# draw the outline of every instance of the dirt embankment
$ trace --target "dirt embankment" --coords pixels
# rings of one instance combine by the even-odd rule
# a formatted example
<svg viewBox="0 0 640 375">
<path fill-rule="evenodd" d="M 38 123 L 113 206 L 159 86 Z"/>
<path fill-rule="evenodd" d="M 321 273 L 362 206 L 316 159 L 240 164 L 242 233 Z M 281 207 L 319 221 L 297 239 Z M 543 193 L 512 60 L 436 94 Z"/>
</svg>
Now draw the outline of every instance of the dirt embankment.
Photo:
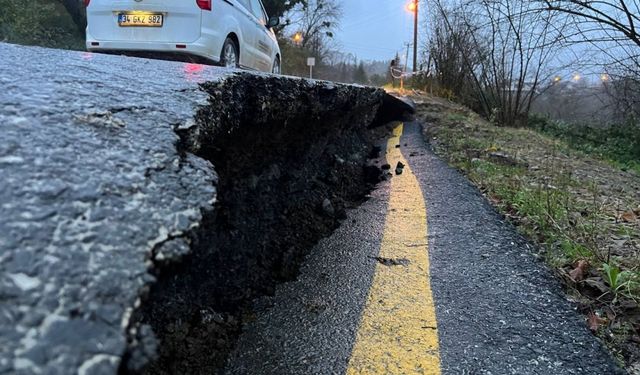
<svg viewBox="0 0 640 375">
<path fill-rule="evenodd" d="M 243 321 L 251 318 L 251 301 L 257 296 L 273 294 L 277 283 L 294 278 L 300 262 L 314 243 L 337 227 L 345 216 L 345 210 L 358 205 L 378 180 L 380 171 L 366 165 L 379 131 L 370 129 L 383 102 L 384 92 L 376 89 L 317 83 L 294 79 L 239 75 L 219 83 L 204 84 L 203 89 L 210 94 L 209 104 L 200 109 L 191 127 L 179 130 L 182 141 L 180 147 L 212 162 L 219 176 L 217 204 L 214 211 L 207 216 L 201 228 L 181 245 L 192 250 L 179 262 L 165 263 L 159 268 L 158 281 L 135 314 L 130 349 L 122 369 L 123 373 L 169 374 L 174 373 L 191 374 L 214 373 L 221 368 L 241 329 Z M 155 350 L 160 355 L 147 365 Z"/>
</svg>

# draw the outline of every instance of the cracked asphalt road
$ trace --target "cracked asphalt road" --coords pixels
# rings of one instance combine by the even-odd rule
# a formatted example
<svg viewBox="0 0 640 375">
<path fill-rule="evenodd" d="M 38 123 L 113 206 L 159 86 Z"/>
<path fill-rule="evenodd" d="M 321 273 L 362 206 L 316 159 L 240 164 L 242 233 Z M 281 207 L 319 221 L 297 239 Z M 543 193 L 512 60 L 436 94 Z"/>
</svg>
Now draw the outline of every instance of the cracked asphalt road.
<svg viewBox="0 0 640 375">
<path fill-rule="evenodd" d="M 183 64 L 23 47 L 0 43 L 0 212 L 0 373 L 95 374 L 116 372 L 126 345 L 125 329 L 139 294 L 154 278 L 148 273 L 152 254 L 166 252 L 168 257 L 181 248 L 179 241 L 170 241 L 199 225 L 203 210 L 210 209 L 216 195 L 216 176 L 210 163 L 188 154 L 181 155 L 176 146 L 178 137 L 172 128 L 188 124 L 196 106 L 208 97 L 198 89 L 197 81 L 221 79 L 223 72 L 208 67 L 195 75 Z"/>
<path fill-rule="evenodd" d="M 501 374 L 623 374 L 601 344 L 588 330 L 582 318 L 565 298 L 560 285 L 540 261 L 536 259 L 529 244 L 497 214 L 485 199 L 466 179 L 435 156 L 424 142 L 419 123 L 407 123 L 400 143 L 402 152 L 413 174 L 419 183 L 426 205 L 428 228 L 428 250 L 430 261 L 430 278 L 437 319 L 440 365 L 423 366 L 414 354 L 415 370 L 398 372 L 388 367 L 386 373 Z M 245 329 L 225 371 L 230 374 L 312 374 L 377 373 L 361 367 L 355 371 L 351 366 L 355 352 L 360 357 L 369 355 L 374 363 L 384 361 L 385 354 L 397 352 L 392 342 L 382 354 L 374 347 L 356 349 L 361 327 L 368 318 L 364 313 L 369 291 L 376 288 L 376 260 L 381 250 L 394 182 L 383 182 L 366 203 L 348 213 L 348 219 L 332 236 L 321 241 L 307 259 L 297 280 L 279 286 L 274 297 L 264 298 L 257 303 L 257 316 Z M 429 350 L 417 344 L 401 356 L 411 356 L 411 351 Z M 397 288 L 398 295 L 409 293 L 404 289 Z M 406 227 L 397 227 L 396 232 L 407 231 Z M 398 337 L 400 347 L 404 338 Z"/>
<path fill-rule="evenodd" d="M 328 166 L 340 160 L 341 168 L 359 172 L 367 151 L 367 126 L 374 119 L 385 97 L 383 90 L 253 73 L 238 73 L 208 66 L 0 44 L 0 208 L 0 374 L 108 374 L 140 371 L 161 352 L 171 358 L 181 341 L 161 334 L 185 323 L 191 328 L 191 316 L 203 317 L 203 323 L 188 331 L 191 344 L 186 360 L 197 370 L 217 366 L 208 360 L 217 355 L 223 358 L 234 341 L 236 316 L 226 314 L 228 325 L 220 328 L 216 319 L 209 321 L 213 307 L 237 309 L 263 283 L 272 283 L 270 272 L 275 264 L 295 263 L 294 245 L 285 252 L 262 245 L 268 241 L 258 236 L 245 239 L 247 248 L 238 252 L 237 243 L 224 244 L 228 237 L 235 239 L 254 211 L 276 224 L 278 202 L 301 196 L 306 201 L 298 213 L 310 224 L 304 237 L 297 231 L 288 241 L 311 242 L 334 227 L 334 217 L 313 221 L 317 196 L 326 199 L 321 184 L 305 189 L 319 176 L 337 172 Z M 310 194 L 273 195 L 281 177 L 287 192 L 287 178 L 298 178 L 296 189 Z M 226 234 L 218 237 L 213 204 L 225 215 L 238 215 L 239 219 L 222 218 Z M 285 164 L 309 151 L 309 159 L 280 175 L 277 163 Z M 344 191 L 332 197 L 338 202 L 339 194 L 358 194 L 363 188 L 358 179 L 339 187 Z M 214 160 L 223 174 L 238 167 L 240 179 L 219 179 L 210 160 Z M 197 334 L 219 345 L 193 349 Z M 143 311 L 158 301 L 161 312 L 148 319 Z M 264 273 L 257 280 L 237 272 L 237 267 Z M 241 197 L 238 210 L 222 202 L 226 196 Z M 275 241 L 284 232 L 252 230 Z M 226 142 L 226 153 L 215 159 L 216 142 Z M 201 262 L 197 268 L 180 261 L 187 254 Z M 258 176 L 269 176 L 260 163 L 270 163 L 274 175 L 260 182 Z M 263 259 L 282 257 L 281 261 L 257 263 L 259 250 Z M 177 291 L 162 282 L 179 279 Z M 308 126 L 316 126 L 319 136 L 309 136 Z M 246 141 L 256 146 L 248 151 L 240 146 Z M 263 143 L 265 128 L 273 138 Z M 245 190 L 262 195 L 246 198 Z M 343 150 L 351 159 L 338 158 Z M 256 198 L 256 206 L 244 203 Z M 201 300 L 184 296 L 204 296 Z"/>
</svg>

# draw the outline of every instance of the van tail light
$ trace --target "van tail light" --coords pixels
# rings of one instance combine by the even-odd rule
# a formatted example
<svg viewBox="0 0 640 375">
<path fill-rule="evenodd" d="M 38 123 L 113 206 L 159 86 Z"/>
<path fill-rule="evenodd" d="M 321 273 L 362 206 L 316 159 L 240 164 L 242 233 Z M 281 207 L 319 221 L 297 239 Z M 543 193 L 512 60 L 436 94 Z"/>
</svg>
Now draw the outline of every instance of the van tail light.
<svg viewBox="0 0 640 375">
<path fill-rule="evenodd" d="M 83 0 L 85 8 L 86 7 L 88 7 L 90 3 L 91 0 Z"/>
<path fill-rule="evenodd" d="M 196 2 L 200 9 L 205 10 L 211 11 L 212 9 L 212 0 L 196 0 Z M 88 0 L 84 0 L 86 1 Z"/>
</svg>

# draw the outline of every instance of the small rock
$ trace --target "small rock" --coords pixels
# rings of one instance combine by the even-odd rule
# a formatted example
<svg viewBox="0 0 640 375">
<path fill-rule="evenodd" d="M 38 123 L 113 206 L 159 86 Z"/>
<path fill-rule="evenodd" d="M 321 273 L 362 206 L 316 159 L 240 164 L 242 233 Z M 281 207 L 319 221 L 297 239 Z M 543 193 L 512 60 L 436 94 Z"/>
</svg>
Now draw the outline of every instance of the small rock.
<svg viewBox="0 0 640 375">
<path fill-rule="evenodd" d="M 223 315 L 215 311 L 207 309 L 204 309 L 200 311 L 202 323 L 207 324 L 213 323 L 220 324 L 218 325 L 223 324 L 225 320 Z"/>
<path fill-rule="evenodd" d="M 401 175 L 405 166 L 402 162 L 398 162 L 397 166 L 395 171 L 396 175 Z"/>
<path fill-rule="evenodd" d="M 510 166 L 514 166 L 518 165 L 518 162 L 512 157 L 504 153 L 498 152 L 490 152 L 489 155 L 489 160 L 497 164 L 505 165 Z"/>
<path fill-rule="evenodd" d="M 391 165 L 389 164 L 385 164 L 381 166 L 381 169 L 384 170 L 389 170 L 391 169 Z"/>
<path fill-rule="evenodd" d="M 94 126 L 110 128 L 124 128 L 126 125 L 124 121 L 118 118 L 114 117 L 112 112 L 108 111 L 97 111 L 89 113 L 82 115 L 75 115 L 74 117 L 77 122 L 88 124 Z"/>
<path fill-rule="evenodd" d="M 380 263 L 381 264 L 387 266 L 407 266 L 410 262 L 408 259 L 404 258 L 393 258 L 375 257 L 374 259 Z"/>
<path fill-rule="evenodd" d="M 189 243 L 185 239 L 181 238 L 176 238 L 167 241 L 161 244 L 157 250 L 154 260 L 158 262 L 169 262 L 176 261 L 180 259 L 191 251 Z"/>
<path fill-rule="evenodd" d="M 334 207 L 329 199 L 324 199 L 324 200 L 322 203 L 322 209 L 324 213 L 328 216 L 333 217 L 335 213 Z"/>
<path fill-rule="evenodd" d="M 197 125 L 195 121 L 192 119 L 187 119 L 185 122 L 181 123 L 177 126 L 177 130 L 187 130 L 192 128 L 196 126 Z"/>
</svg>

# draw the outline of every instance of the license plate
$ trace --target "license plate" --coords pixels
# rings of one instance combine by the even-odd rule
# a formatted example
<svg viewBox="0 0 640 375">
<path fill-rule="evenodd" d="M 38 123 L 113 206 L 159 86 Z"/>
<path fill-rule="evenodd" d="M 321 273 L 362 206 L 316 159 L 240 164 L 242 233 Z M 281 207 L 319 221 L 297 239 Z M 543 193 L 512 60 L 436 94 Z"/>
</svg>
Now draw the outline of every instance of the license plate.
<svg viewBox="0 0 640 375">
<path fill-rule="evenodd" d="M 146 13 L 137 12 L 133 13 L 118 13 L 118 23 L 120 27 L 162 27 L 164 18 L 163 14 L 153 13 Z"/>
</svg>

